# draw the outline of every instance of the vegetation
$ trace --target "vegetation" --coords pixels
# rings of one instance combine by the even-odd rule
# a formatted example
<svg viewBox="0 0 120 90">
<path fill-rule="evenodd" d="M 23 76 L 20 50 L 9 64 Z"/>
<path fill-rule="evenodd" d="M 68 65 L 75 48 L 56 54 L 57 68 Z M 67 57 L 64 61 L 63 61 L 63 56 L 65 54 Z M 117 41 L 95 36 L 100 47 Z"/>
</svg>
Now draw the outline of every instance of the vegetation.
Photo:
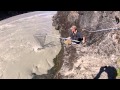
<svg viewBox="0 0 120 90">
<path fill-rule="evenodd" d="M 120 78 L 120 67 L 117 69 L 117 78 Z M 120 66 L 120 58 L 117 60 L 117 65 Z"/>
</svg>

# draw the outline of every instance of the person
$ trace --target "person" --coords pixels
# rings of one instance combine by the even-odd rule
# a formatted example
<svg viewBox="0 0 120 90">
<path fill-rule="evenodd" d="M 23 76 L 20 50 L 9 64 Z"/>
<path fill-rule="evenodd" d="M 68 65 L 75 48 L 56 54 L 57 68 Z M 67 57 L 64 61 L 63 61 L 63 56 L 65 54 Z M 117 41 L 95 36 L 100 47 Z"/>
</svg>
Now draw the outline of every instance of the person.
<svg viewBox="0 0 120 90">
<path fill-rule="evenodd" d="M 71 39 L 71 44 L 80 44 L 82 42 L 84 44 L 86 39 L 82 34 L 82 33 L 78 31 L 76 26 L 74 25 L 69 29 L 68 33 L 69 31 L 69 35 L 68 40 L 70 41 Z"/>
<path fill-rule="evenodd" d="M 98 73 L 94 78 L 95 79 L 99 79 L 102 73 L 105 72 L 107 73 L 108 79 L 116 79 L 117 76 L 117 72 L 116 68 L 112 67 L 114 66 L 107 66 L 109 65 L 101 67 Z"/>
<path fill-rule="evenodd" d="M 118 25 L 120 21 L 118 16 L 115 16 L 115 19 L 117 23 Z"/>
</svg>

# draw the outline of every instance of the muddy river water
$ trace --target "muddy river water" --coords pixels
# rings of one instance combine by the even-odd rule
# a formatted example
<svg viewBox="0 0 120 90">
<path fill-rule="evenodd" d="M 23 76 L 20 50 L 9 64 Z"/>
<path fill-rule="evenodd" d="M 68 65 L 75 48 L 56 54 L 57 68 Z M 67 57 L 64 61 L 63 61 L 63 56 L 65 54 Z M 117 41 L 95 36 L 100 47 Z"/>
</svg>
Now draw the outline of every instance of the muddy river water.
<svg viewBox="0 0 120 90">
<path fill-rule="evenodd" d="M 49 35 L 51 35 L 59 37 L 59 33 L 57 30 L 56 31 L 52 25 L 52 16 L 57 12 L 53 11 L 34 11 L 36 12 L 32 12 L 15 16 L 2 21 L 0 21 L 0 78 L 3 79 L 31 79 L 32 77 L 31 73 L 35 73 L 39 75 L 46 74 L 47 72 L 47 70 L 51 69 L 54 65 L 53 60 L 60 51 L 61 50 L 61 46 L 59 38 L 52 37 Z M 46 36 L 44 45 L 45 44 L 51 43 L 54 45 L 47 47 L 44 48 L 39 50 L 36 49 L 41 48 L 40 44 L 36 39 L 34 36 L 37 34 L 44 35 L 44 33 L 46 33 L 50 36 Z"/>
</svg>

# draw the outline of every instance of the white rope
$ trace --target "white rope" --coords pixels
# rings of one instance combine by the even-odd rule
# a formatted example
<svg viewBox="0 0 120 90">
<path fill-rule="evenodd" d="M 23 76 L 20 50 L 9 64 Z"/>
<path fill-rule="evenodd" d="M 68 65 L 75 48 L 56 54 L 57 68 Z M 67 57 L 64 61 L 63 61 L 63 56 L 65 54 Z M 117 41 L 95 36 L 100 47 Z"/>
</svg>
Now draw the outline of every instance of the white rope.
<svg viewBox="0 0 120 90">
<path fill-rule="evenodd" d="M 55 35 L 49 35 L 51 34 L 47 35 L 49 34 L 44 34 L 51 37 L 62 39 L 67 40 L 70 38 L 65 38 Z M 74 42 L 79 42 L 81 41 L 75 40 L 71 40 Z M 37 36 L 45 36 L 43 35 L 34 35 Z"/>
<path fill-rule="evenodd" d="M 84 30 L 91 33 L 94 32 L 98 32 L 111 30 L 120 30 L 120 28 L 110 28 L 106 29 L 102 29 L 93 31 Z M 59 36 L 53 35 L 44 34 L 51 37 L 52 37 L 61 39 L 66 40 L 69 38 L 64 38 Z M 81 41 L 75 40 L 71 40 L 74 42 L 79 42 Z M 41 35 L 37 34 L 39 35 L 34 35 L 37 36 L 43 36 L 45 35 Z"/>
<path fill-rule="evenodd" d="M 107 29 L 103 29 L 92 31 L 85 30 L 85 31 L 92 32 L 98 32 L 103 31 L 114 30 L 120 30 L 120 28 L 109 28 Z"/>
</svg>

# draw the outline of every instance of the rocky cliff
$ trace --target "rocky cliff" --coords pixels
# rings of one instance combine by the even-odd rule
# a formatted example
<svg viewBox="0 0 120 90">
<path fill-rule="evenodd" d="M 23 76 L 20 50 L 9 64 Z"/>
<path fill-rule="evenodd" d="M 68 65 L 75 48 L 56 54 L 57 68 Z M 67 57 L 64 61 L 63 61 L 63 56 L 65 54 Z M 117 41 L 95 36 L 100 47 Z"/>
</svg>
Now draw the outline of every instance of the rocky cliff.
<svg viewBox="0 0 120 90">
<path fill-rule="evenodd" d="M 60 60 L 64 62 L 63 63 L 60 70 L 59 71 L 56 76 L 56 78 L 69 79 L 92 79 L 98 76 L 103 79 L 103 78 L 107 79 L 108 78 L 116 78 L 117 74 L 117 70 L 119 69 L 120 47 L 120 29 L 103 31 L 95 32 L 88 32 L 90 31 L 94 31 L 103 29 L 114 28 L 119 28 L 120 25 L 119 20 L 120 16 L 120 12 L 118 11 L 58 11 L 56 15 L 54 15 L 53 20 L 53 26 L 60 32 L 62 37 L 68 37 L 68 30 L 72 25 L 76 25 L 77 26 L 79 31 L 80 31 L 87 37 L 86 46 L 80 45 L 73 45 L 66 48 L 64 48 L 64 54 L 62 59 Z M 86 31 L 81 31 L 82 28 L 86 29 Z M 104 65 L 105 66 L 109 67 L 103 69 Z M 101 75 L 98 74 L 102 73 L 101 74 Z"/>
</svg>

